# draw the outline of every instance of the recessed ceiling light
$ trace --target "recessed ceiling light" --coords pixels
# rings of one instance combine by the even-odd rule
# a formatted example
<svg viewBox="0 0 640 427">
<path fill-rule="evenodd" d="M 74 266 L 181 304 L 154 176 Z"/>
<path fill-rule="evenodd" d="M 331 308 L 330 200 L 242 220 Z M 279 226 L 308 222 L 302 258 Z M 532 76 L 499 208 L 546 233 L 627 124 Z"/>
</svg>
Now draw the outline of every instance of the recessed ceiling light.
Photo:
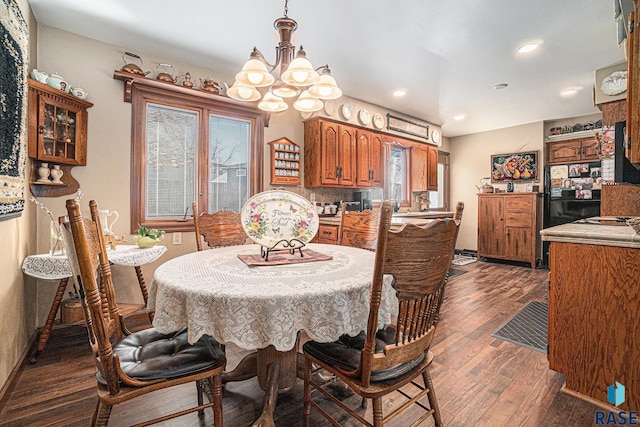
<svg viewBox="0 0 640 427">
<path fill-rule="evenodd" d="M 508 87 L 508 84 L 506 83 L 500 83 L 502 84 L 498 84 L 493 87 L 494 90 L 500 90 L 504 89 Z"/>
<path fill-rule="evenodd" d="M 466 114 L 459 114 L 455 116 L 454 115 L 454 120 L 459 121 L 464 120 L 466 118 Z"/>
<path fill-rule="evenodd" d="M 578 91 L 582 90 L 582 87 L 573 87 L 564 89 L 560 92 L 561 97 L 562 96 L 563 96 L 567 97 L 572 96 L 578 93 Z"/>
<path fill-rule="evenodd" d="M 393 93 L 394 96 L 399 97 L 406 95 L 407 91 L 406 89 L 402 88 L 400 89 L 396 89 Z"/>
<path fill-rule="evenodd" d="M 518 49 L 518 53 L 524 54 L 525 53 L 529 53 L 537 49 L 540 46 L 536 43 L 531 43 L 523 46 Z"/>
</svg>

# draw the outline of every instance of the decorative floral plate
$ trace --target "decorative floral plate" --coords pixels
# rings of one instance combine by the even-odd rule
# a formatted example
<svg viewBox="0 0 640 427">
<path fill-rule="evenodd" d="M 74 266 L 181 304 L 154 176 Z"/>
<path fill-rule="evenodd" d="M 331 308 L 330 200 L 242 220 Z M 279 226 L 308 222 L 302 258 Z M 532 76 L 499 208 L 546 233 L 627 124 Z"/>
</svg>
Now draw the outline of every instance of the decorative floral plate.
<svg viewBox="0 0 640 427">
<path fill-rule="evenodd" d="M 318 231 L 319 223 L 318 215 L 315 208 L 308 200 L 297 194 L 282 190 L 274 190 L 256 194 L 247 201 L 241 210 L 241 218 L 243 229 L 255 243 L 273 249 L 287 249 L 302 246 L 297 241 L 308 243 Z"/>
</svg>

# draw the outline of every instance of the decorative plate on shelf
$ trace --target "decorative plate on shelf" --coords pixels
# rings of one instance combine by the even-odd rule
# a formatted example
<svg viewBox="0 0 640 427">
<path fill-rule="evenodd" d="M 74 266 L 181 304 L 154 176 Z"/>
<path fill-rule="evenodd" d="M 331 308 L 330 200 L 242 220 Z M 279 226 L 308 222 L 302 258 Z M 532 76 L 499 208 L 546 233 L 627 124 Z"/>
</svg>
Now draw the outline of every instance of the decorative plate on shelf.
<svg viewBox="0 0 640 427">
<path fill-rule="evenodd" d="M 379 113 L 377 113 L 373 115 L 373 125 L 375 128 L 379 130 L 383 128 L 384 124 L 384 120 L 383 116 Z"/>
<path fill-rule="evenodd" d="M 301 117 L 305 120 L 310 118 L 313 114 L 313 112 L 312 112 L 302 111 L 304 112 L 300 112 Z"/>
<path fill-rule="evenodd" d="M 324 109 L 325 113 L 329 116 L 332 116 L 336 111 L 336 104 L 331 100 L 325 100 L 324 103 Z"/>
<path fill-rule="evenodd" d="M 360 109 L 358 113 L 358 119 L 363 126 L 367 126 L 370 122 L 371 120 L 371 116 L 367 109 Z"/>
<path fill-rule="evenodd" d="M 601 85 L 601 89 L 604 94 L 611 96 L 617 95 L 626 91 L 627 89 L 627 71 L 615 71 L 608 76 L 604 78 Z"/>
<path fill-rule="evenodd" d="M 341 105 L 340 110 L 342 116 L 345 120 L 349 120 L 352 118 L 353 114 L 353 110 L 351 104 L 347 103 Z"/>
<path fill-rule="evenodd" d="M 317 233 L 319 226 L 318 214 L 314 206 L 305 198 L 297 194 L 282 190 L 273 190 L 256 194 L 247 201 L 241 210 L 241 220 L 244 231 L 257 244 L 273 249 L 286 249 L 298 247 L 296 240 L 305 243 L 309 242 Z"/>
<path fill-rule="evenodd" d="M 440 131 L 436 129 L 433 129 L 431 133 L 431 136 L 432 140 L 436 145 L 441 146 L 441 144 Z"/>
</svg>

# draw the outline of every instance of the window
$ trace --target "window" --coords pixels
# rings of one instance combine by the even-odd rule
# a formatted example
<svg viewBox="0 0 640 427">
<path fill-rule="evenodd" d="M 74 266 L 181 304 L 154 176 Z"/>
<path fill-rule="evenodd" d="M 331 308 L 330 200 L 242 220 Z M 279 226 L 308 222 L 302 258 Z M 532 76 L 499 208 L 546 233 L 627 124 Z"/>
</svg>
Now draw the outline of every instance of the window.
<svg viewBox="0 0 640 427">
<path fill-rule="evenodd" d="M 450 183 L 449 160 L 449 153 L 443 152 L 438 152 L 438 191 L 429 191 L 430 210 L 437 210 L 448 211 L 450 207 Z"/>
<path fill-rule="evenodd" d="M 397 201 L 400 206 L 410 206 L 410 196 L 409 179 L 410 175 L 409 164 L 410 149 L 409 149 L 397 142 L 385 142 L 384 146 L 385 158 L 385 171 L 384 188 L 371 188 L 372 200 L 377 201 L 381 201 L 385 199 Z"/>
<path fill-rule="evenodd" d="M 262 113 L 253 106 L 243 105 L 227 98 L 193 91 L 193 95 L 142 84 L 133 84 L 133 101 L 131 217 L 131 229 L 134 233 L 139 225 L 171 231 L 192 231 L 191 205 L 196 200 L 200 212 L 212 212 L 226 209 L 239 212 L 249 196 L 261 191 L 262 173 L 263 122 Z"/>
</svg>

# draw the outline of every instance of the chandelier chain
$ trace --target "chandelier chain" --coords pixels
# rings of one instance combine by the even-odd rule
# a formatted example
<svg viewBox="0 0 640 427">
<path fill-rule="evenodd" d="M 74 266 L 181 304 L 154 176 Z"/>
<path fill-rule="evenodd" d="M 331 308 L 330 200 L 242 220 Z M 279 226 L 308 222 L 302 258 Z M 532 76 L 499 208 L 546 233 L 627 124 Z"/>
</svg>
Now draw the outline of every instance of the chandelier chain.
<svg viewBox="0 0 640 427">
<path fill-rule="evenodd" d="M 284 15 L 286 17 L 288 17 L 288 0 L 285 0 Z"/>
</svg>

